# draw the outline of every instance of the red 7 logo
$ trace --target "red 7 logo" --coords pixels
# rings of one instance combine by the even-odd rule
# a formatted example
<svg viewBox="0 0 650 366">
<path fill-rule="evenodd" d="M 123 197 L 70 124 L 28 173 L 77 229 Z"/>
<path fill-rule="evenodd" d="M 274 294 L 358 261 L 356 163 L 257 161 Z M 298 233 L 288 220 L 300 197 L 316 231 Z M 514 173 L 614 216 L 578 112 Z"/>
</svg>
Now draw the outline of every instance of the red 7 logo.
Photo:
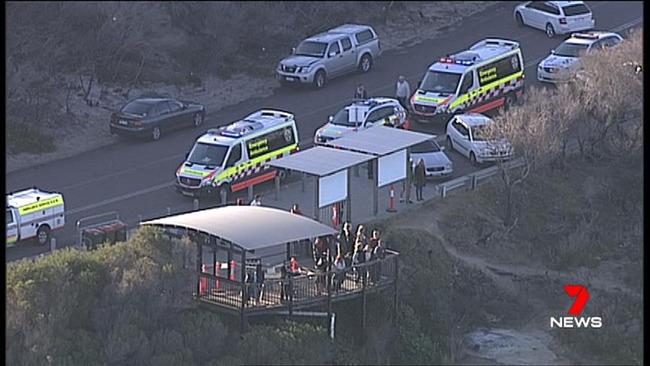
<svg viewBox="0 0 650 366">
<path fill-rule="evenodd" d="M 565 285 L 564 288 L 566 293 L 571 297 L 576 297 L 575 301 L 571 307 L 568 312 L 570 315 L 577 316 L 581 314 L 588 301 L 590 297 L 588 289 L 584 286 L 580 285 Z"/>
</svg>

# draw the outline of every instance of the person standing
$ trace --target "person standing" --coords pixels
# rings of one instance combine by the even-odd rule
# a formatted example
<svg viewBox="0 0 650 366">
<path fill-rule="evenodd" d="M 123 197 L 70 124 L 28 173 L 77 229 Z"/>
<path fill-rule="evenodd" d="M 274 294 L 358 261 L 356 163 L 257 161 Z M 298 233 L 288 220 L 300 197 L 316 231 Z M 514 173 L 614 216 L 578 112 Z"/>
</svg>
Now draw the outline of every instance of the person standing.
<svg viewBox="0 0 650 366">
<path fill-rule="evenodd" d="M 299 208 L 298 204 L 294 204 L 291 209 L 290 212 L 294 214 L 301 215 L 303 214 Z"/>
<path fill-rule="evenodd" d="M 344 222 L 342 229 L 338 236 L 338 254 L 346 258 L 350 258 L 354 243 L 354 237 L 352 231 L 352 227 L 350 222 Z"/>
<path fill-rule="evenodd" d="M 370 249 L 374 251 L 374 250 L 378 244 L 380 237 L 379 231 L 378 229 L 374 229 L 372 232 L 372 235 L 368 242 Z"/>
<path fill-rule="evenodd" d="M 254 199 L 251 201 L 250 206 L 261 206 L 261 199 L 260 195 L 255 195 Z"/>
<path fill-rule="evenodd" d="M 362 270 L 357 267 L 365 262 L 365 255 L 363 251 L 363 246 L 361 242 L 357 239 L 355 246 L 354 253 L 352 257 L 352 263 L 355 280 L 358 283 L 361 279 L 361 274 Z"/>
<path fill-rule="evenodd" d="M 410 97 L 411 93 L 410 85 L 403 75 L 399 75 L 396 87 L 396 98 L 400 103 L 405 110 L 408 110 L 408 98 Z"/>
<path fill-rule="evenodd" d="M 334 262 L 334 271 L 335 271 L 333 283 L 336 291 L 339 291 L 343 282 L 345 278 L 345 274 L 346 264 L 344 258 L 339 254 Z"/>
<path fill-rule="evenodd" d="M 414 173 L 415 177 L 416 195 L 418 201 L 423 201 L 423 188 L 426 183 L 426 170 L 425 165 L 423 159 L 419 159 L 419 160 L 415 168 L 415 172 Z"/>
<path fill-rule="evenodd" d="M 368 99 L 368 95 L 364 85 L 361 83 L 359 83 L 355 91 L 354 95 L 354 99 L 364 99 L 362 100 Z"/>
<path fill-rule="evenodd" d="M 361 243 L 362 247 L 363 248 L 367 243 L 367 238 L 365 230 L 365 225 L 361 224 L 357 227 L 357 231 L 355 239 L 355 246 L 357 243 Z"/>
</svg>

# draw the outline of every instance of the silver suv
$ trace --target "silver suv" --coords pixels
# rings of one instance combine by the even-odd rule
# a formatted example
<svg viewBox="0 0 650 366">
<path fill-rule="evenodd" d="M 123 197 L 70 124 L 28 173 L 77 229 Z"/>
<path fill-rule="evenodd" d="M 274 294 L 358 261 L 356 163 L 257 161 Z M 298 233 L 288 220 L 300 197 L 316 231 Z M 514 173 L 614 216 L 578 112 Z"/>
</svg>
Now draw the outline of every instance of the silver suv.
<svg viewBox="0 0 650 366">
<path fill-rule="evenodd" d="M 322 88 L 327 80 L 357 70 L 364 73 L 370 71 L 374 62 L 381 53 L 380 43 L 376 32 L 369 26 L 364 25 L 346 24 L 317 35 L 307 38 L 292 50 L 292 55 L 280 61 L 276 70 L 276 76 L 283 85 L 292 83 L 305 84 L 312 84 L 317 88 Z"/>
</svg>

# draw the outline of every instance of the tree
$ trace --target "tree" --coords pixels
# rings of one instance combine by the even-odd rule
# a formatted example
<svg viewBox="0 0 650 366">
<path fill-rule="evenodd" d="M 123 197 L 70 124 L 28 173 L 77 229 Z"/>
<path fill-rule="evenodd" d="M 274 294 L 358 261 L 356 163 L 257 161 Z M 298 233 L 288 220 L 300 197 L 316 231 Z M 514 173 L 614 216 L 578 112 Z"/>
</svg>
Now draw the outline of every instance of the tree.
<svg viewBox="0 0 650 366">
<path fill-rule="evenodd" d="M 560 152 L 567 129 L 566 118 L 554 118 L 554 113 L 549 106 L 554 97 L 554 93 L 546 89 L 530 88 L 524 98 L 523 104 L 512 108 L 496 117 L 493 123 L 486 128 L 485 133 L 486 137 L 497 150 L 513 148 L 515 158 L 522 163 L 519 166 L 502 160 L 497 161 L 505 197 L 505 210 L 503 220 L 505 226 L 512 226 L 516 221 L 514 210 L 514 199 L 515 189 L 525 181 L 536 164 L 542 164 L 550 161 Z M 503 143 L 503 139 L 507 140 L 512 146 Z"/>
</svg>

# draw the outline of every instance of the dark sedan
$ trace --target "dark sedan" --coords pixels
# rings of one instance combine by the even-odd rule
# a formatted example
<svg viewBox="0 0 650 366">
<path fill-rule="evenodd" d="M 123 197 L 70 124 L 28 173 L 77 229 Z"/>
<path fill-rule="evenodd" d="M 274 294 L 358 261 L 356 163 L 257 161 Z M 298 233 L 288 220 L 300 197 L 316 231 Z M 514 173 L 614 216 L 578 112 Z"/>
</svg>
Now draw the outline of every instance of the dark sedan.
<svg viewBox="0 0 650 366">
<path fill-rule="evenodd" d="M 115 112 L 111 115 L 110 126 L 110 133 L 114 134 L 148 138 L 154 140 L 159 140 L 162 134 L 177 129 L 190 126 L 199 127 L 203 122 L 205 115 L 205 110 L 204 106 L 196 103 L 184 101 L 180 101 L 168 98 L 138 98 L 127 103 L 119 112 Z"/>
</svg>

